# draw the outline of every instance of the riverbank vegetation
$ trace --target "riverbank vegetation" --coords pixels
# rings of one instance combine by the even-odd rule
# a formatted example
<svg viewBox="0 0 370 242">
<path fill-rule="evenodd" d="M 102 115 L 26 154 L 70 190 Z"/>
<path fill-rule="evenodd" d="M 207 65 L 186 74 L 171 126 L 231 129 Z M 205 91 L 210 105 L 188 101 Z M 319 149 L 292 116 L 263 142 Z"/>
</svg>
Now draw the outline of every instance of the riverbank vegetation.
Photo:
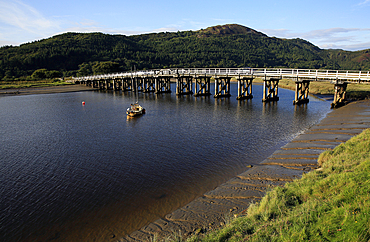
<svg viewBox="0 0 370 242">
<path fill-rule="evenodd" d="M 71 82 L 67 82 L 61 79 L 44 79 L 42 80 L 22 80 L 6 81 L 0 82 L 0 90 L 3 89 L 17 89 L 35 87 L 48 87 L 55 86 L 70 85 L 74 84 Z"/>
<path fill-rule="evenodd" d="M 199 234 L 187 239 L 187 242 L 204 241 L 307 241 L 370 241 L 370 235 L 370 129 L 364 131 L 359 135 L 340 145 L 333 150 L 322 153 L 318 160 L 320 168 L 304 175 L 301 179 L 288 183 L 283 187 L 276 187 L 267 193 L 260 202 L 250 206 L 245 214 L 240 214 L 221 229 L 204 235 Z M 180 241 L 178 236 L 175 241 Z"/>
<path fill-rule="evenodd" d="M 61 77 L 78 76 L 124 71 L 145 69 L 206 67 L 213 68 L 241 68 L 245 67 L 260 68 L 282 68 L 359 70 L 370 71 L 370 50 L 357 51 L 353 52 L 340 50 L 324 50 L 302 39 L 281 39 L 268 36 L 262 33 L 240 25 L 230 24 L 231 25 L 216 26 L 196 31 L 185 31 L 147 34 L 128 36 L 97 33 L 66 33 L 42 40 L 16 46 L 5 46 L 0 48 L 0 81 L 24 80 L 32 76 L 36 70 L 46 70 L 51 74 L 61 73 Z"/>
<path fill-rule="evenodd" d="M 366 83 L 350 83 L 347 85 L 346 98 L 349 100 L 360 100 L 368 98 L 370 98 L 370 84 Z M 333 83 L 326 81 L 311 81 L 309 87 L 309 93 L 317 95 L 325 95 L 334 94 L 335 91 Z M 283 79 L 279 81 L 279 86 L 280 88 L 284 88 L 292 90 L 295 90 L 296 86 L 295 82 L 293 80 L 289 79 Z"/>
</svg>

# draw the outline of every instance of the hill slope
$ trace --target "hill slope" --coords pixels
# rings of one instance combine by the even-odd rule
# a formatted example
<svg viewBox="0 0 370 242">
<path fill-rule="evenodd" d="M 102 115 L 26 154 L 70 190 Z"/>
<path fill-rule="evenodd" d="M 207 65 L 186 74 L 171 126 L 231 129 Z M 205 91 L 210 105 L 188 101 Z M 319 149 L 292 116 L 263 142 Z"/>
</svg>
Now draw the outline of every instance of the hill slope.
<svg viewBox="0 0 370 242">
<path fill-rule="evenodd" d="M 273 38 L 252 29 L 240 25 L 232 24 L 231 25 L 215 26 L 203 30 L 137 35 L 133 36 L 113 35 L 98 33 L 68 33 L 55 36 L 51 38 L 15 47 L 9 46 L 0 48 L 0 80 L 12 79 L 31 75 L 35 70 L 43 68 L 50 70 L 60 70 L 66 75 L 82 75 L 94 73 L 94 63 L 107 61 L 116 62 L 121 71 L 129 70 L 135 66 L 138 69 L 189 67 L 270 67 L 347 69 L 370 69 L 369 51 L 350 52 L 334 50 L 323 50 L 302 39 L 283 39 Z"/>
</svg>

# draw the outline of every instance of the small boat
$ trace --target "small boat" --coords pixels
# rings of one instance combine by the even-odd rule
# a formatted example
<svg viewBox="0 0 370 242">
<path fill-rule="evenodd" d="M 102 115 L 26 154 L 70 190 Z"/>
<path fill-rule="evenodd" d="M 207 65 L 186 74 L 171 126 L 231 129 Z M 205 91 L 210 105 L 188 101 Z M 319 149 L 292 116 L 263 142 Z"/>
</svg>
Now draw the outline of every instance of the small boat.
<svg viewBox="0 0 370 242">
<path fill-rule="evenodd" d="M 145 110 L 137 101 L 135 104 L 131 104 L 129 108 L 128 108 L 126 112 L 128 116 L 132 117 L 140 115 L 145 114 Z"/>
</svg>

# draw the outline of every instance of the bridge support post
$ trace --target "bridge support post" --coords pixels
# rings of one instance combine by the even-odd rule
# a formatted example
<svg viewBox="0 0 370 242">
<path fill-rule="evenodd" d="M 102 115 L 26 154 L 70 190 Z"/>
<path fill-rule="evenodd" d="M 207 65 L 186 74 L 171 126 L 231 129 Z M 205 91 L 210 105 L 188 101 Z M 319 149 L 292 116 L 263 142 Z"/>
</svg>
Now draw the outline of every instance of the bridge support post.
<svg viewBox="0 0 370 242">
<path fill-rule="evenodd" d="M 230 91 L 230 83 L 231 77 L 225 76 L 227 77 L 215 77 L 215 93 L 214 97 L 216 98 L 223 97 L 229 97 L 231 96 Z"/>
<path fill-rule="evenodd" d="M 144 92 L 144 78 L 140 77 L 134 77 L 135 86 L 134 91 L 143 92 Z"/>
<path fill-rule="evenodd" d="M 278 93 L 278 84 L 280 79 L 278 78 L 271 78 L 269 79 L 265 79 L 264 82 L 264 89 L 262 102 L 278 101 L 279 100 Z"/>
<path fill-rule="evenodd" d="M 121 80 L 121 87 L 122 91 L 133 91 L 135 90 L 134 79 L 130 77 L 123 77 Z"/>
<path fill-rule="evenodd" d="M 176 95 L 189 95 L 193 94 L 192 88 L 193 89 L 192 81 L 193 77 L 189 75 L 190 76 L 181 75 L 179 75 L 175 78 L 177 78 L 176 85 Z"/>
<path fill-rule="evenodd" d="M 253 98 L 252 91 L 252 83 L 254 78 L 252 77 L 240 77 L 239 75 L 238 80 L 238 95 L 236 99 L 238 100 L 251 99 Z"/>
<path fill-rule="evenodd" d="M 101 90 L 103 90 L 105 85 L 104 86 L 104 81 L 100 80 L 98 82 L 98 88 Z"/>
<path fill-rule="evenodd" d="M 335 91 L 333 103 L 331 104 L 331 108 L 336 108 L 344 105 L 346 100 L 346 94 L 347 82 L 338 82 L 338 80 L 337 80 L 334 85 Z"/>
<path fill-rule="evenodd" d="M 196 76 L 195 79 L 195 92 L 194 96 L 207 96 L 211 95 L 210 90 L 210 81 L 211 77 L 209 76 L 203 75 L 205 76 Z"/>
<path fill-rule="evenodd" d="M 156 94 L 163 93 L 171 93 L 171 89 L 170 84 L 171 76 L 158 76 L 156 77 L 155 78 L 155 92 Z"/>
<path fill-rule="evenodd" d="M 105 89 L 108 90 L 113 90 L 113 81 L 110 79 L 106 79 L 105 82 Z"/>
<path fill-rule="evenodd" d="M 112 82 L 112 87 L 115 92 L 117 89 L 117 83 L 115 79 L 113 79 Z"/>
<path fill-rule="evenodd" d="M 141 79 L 143 79 L 143 92 L 154 92 L 155 90 L 155 78 L 151 76 L 147 76 Z"/>
<path fill-rule="evenodd" d="M 298 80 L 294 83 L 296 83 L 295 100 L 293 101 L 293 105 L 298 105 L 302 104 L 310 102 L 309 101 L 308 95 L 309 93 L 309 87 L 310 81 L 308 80 Z"/>
</svg>

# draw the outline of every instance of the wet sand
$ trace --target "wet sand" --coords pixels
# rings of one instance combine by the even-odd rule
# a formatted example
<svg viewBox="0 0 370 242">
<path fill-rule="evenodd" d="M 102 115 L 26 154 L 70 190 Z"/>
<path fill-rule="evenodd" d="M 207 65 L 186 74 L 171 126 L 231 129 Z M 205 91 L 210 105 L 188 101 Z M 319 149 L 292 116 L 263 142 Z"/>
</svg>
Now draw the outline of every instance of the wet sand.
<svg viewBox="0 0 370 242">
<path fill-rule="evenodd" d="M 249 205 L 260 200 L 268 189 L 277 186 L 282 186 L 287 182 L 300 178 L 302 174 L 318 167 L 317 159 L 322 152 L 333 149 L 340 144 L 345 142 L 365 129 L 370 128 L 370 100 L 351 102 L 343 107 L 334 110 L 330 113 L 318 124 L 312 127 L 289 143 L 273 153 L 272 155 L 257 165 L 247 167 L 245 172 L 239 175 L 211 191 L 196 199 L 187 205 L 155 221 L 123 238 L 113 240 L 116 241 L 150 241 L 156 234 L 158 239 L 167 238 L 175 232 L 181 231 L 181 234 L 186 237 L 196 233 L 209 231 L 220 227 L 224 224 L 228 217 L 238 216 L 244 214 Z"/>
<path fill-rule="evenodd" d="M 29 88 L 9 89 L 0 89 L 0 96 L 17 95 L 23 95 L 42 94 L 63 93 L 69 92 L 90 91 L 96 90 L 96 89 L 82 85 L 77 84 L 73 85 L 74 84 L 70 85 L 57 86 L 49 87 L 39 87 Z"/>
</svg>

